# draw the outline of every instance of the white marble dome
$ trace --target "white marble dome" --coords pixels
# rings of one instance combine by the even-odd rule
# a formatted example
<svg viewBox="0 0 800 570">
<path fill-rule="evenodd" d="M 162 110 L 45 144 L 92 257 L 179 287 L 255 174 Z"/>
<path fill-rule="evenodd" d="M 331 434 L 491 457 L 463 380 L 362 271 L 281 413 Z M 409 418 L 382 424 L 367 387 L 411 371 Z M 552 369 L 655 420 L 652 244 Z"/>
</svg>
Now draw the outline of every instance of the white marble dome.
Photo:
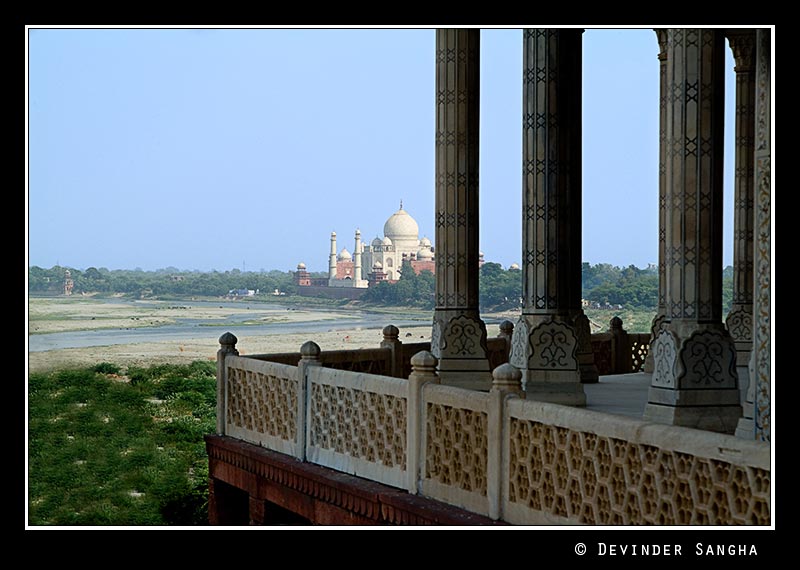
<svg viewBox="0 0 800 570">
<path fill-rule="evenodd" d="M 350 252 L 345 248 L 343 248 L 339 254 L 338 258 L 342 261 L 347 261 L 352 259 L 352 256 Z"/>
<path fill-rule="evenodd" d="M 399 238 L 404 240 L 411 239 L 418 240 L 419 226 L 412 216 L 401 208 L 393 214 L 389 218 L 384 225 L 384 235 L 394 240 Z"/>
<path fill-rule="evenodd" d="M 416 256 L 418 260 L 429 260 L 433 258 L 433 256 L 432 252 L 428 249 L 421 249 L 417 252 L 417 256 Z"/>
<path fill-rule="evenodd" d="M 374 247 L 379 247 L 381 246 L 383 242 L 382 241 L 379 237 L 375 237 L 371 244 Z"/>
<path fill-rule="evenodd" d="M 424 237 L 420 240 L 419 245 L 422 247 L 428 247 L 432 246 L 432 245 L 431 241 L 426 237 Z"/>
<path fill-rule="evenodd" d="M 302 262 L 301 262 L 297 264 L 297 269 L 300 270 L 306 269 L 306 264 Z"/>
<path fill-rule="evenodd" d="M 382 245 L 389 246 L 393 245 L 393 243 L 391 239 L 387 236 L 385 236 L 382 241 Z"/>
<path fill-rule="evenodd" d="M 512 263 L 509 267 L 509 269 L 514 270 L 519 270 L 520 268 L 519 264 L 515 263 Z"/>
</svg>

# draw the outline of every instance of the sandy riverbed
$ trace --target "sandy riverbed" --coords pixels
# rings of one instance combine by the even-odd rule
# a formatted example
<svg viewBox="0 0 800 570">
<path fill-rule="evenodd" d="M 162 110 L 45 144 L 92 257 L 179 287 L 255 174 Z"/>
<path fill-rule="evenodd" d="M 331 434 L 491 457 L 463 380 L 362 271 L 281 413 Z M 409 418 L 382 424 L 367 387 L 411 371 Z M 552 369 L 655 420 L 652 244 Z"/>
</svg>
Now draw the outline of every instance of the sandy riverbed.
<svg viewBox="0 0 800 570">
<path fill-rule="evenodd" d="M 141 303 L 110 302 L 88 298 L 29 298 L 29 330 L 30 334 L 122 327 L 144 327 L 173 322 L 177 318 L 220 320 L 235 314 L 253 313 L 253 322 L 290 323 L 348 319 L 345 313 L 314 308 L 307 309 L 279 307 L 256 303 L 240 306 L 195 306 L 190 302 L 160 301 Z M 102 362 L 110 362 L 123 366 L 144 366 L 161 363 L 185 364 L 198 360 L 214 360 L 219 346 L 216 339 L 192 338 L 187 330 L 187 338 L 180 340 L 65 349 L 28 353 L 27 360 L 29 371 L 36 372 L 65 368 L 89 366 Z M 237 347 L 241 354 L 299 351 L 300 346 L 307 340 L 315 340 L 323 350 L 355 349 L 379 346 L 383 336 L 380 329 L 349 329 L 339 321 L 336 331 L 240 336 Z M 406 342 L 417 342 L 430 340 L 430 324 L 401 328 L 400 340 Z M 488 336 L 497 336 L 499 329 L 498 325 L 488 325 Z M 387 316 L 387 322 L 391 322 L 391 316 Z"/>
<path fill-rule="evenodd" d="M 29 353 L 28 358 L 29 371 L 35 372 L 64 368 L 87 366 L 106 361 L 123 366 L 143 366 L 161 363 L 186 364 L 198 360 L 215 360 L 219 344 L 213 339 L 188 339 L 180 342 L 156 342 L 57 350 Z M 353 349 L 378 347 L 382 339 L 382 330 L 371 329 L 367 330 L 345 330 L 317 333 L 294 333 L 240 338 L 237 347 L 241 355 L 277 352 L 290 352 L 299 351 L 301 345 L 308 340 L 315 340 L 323 350 Z M 430 339 L 430 326 L 403 328 L 400 340 L 419 342 Z"/>
<path fill-rule="evenodd" d="M 197 305 L 189 301 L 104 301 L 87 297 L 29 298 L 29 334 L 36 334 L 88 330 L 152 327 L 175 323 L 177 318 L 187 318 L 211 321 L 222 320 L 231 316 L 252 314 L 254 318 L 242 324 L 262 324 L 316 321 L 347 318 L 346 314 L 314 309 L 299 309 L 273 306 L 268 304 L 239 302 L 241 306 L 230 306 L 230 302 L 215 307 L 207 304 Z"/>
</svg>

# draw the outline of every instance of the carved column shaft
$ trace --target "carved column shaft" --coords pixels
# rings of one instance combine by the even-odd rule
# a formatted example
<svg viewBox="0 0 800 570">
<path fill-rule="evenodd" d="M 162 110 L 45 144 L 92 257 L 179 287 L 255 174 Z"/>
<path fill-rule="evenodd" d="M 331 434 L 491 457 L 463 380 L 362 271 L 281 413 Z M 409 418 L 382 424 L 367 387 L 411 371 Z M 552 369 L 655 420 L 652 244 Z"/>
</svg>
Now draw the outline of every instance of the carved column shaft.
<svg viewBox="0 0 800 570">
<path fill-rule="evenodd" d="M 512 342 L 512 363 L 522 370 L 526 391 L 530 398 L 572 405 L 585 405 L 585 394 L 580 382 L 579 335 L 583 336 L 585 320 L 581 307 L 581 98 L 582 29 L 525 29 L 523 35 L 523 311 Z M 575 326 L 578 316 L 583 319 Z"/>
<path fill-rule="evenodd" d="M 491 386 L 491 376 L 487 357 L 486 328 L 479 316 L 478 280 L 479 276 L 479 157 L 480 29 L 438 29 L 436 33 L 436 140 L 435 144 L 436 180 L 436 303 L 432 334 L 432 351 L 438 359 L 438 372 L 442 383 L 470 388 L 488 390 Z"/>
<path fill-rule="evenodd" d="M 767 29 L 757 29 L 757 40 L 755 168 L 755 201 L 754 300 L 754 373 L 751 377 L 755 384 L 755 428 L 757 440 L 770 441 L 771 435 L 771 266 L 771 31 Z"/>
<path fill-rule="evenodd" d="M 665 177 L 666 189 L 665 234 L 666 328 L 659 332 L 654 342 L 654 370 L 645 417 L 650 420 L 733 433 L 741 412 L 737 382 L 735 347 L 722 323 L 722 182 L 724 99 L 724 38 L 722 29 L 668 29 L 667 36 L 666 80 L 667 84 Z"/>
<path fill-rule="evenodd" d="M 660 78 L 659 89 L 659 161 L 658 184 L 659 197 L 658 204 L 658 273 L 659 283 L 657 312 L 652 322 L 651 329 L 650 349 L 645 360 L 644 371 L 652 374 L 654 367 L 652 345 L 665 320 L 666 310 L 666 266 L 665 262 L 666 220 L 666 165 L 667 81 L 666 77 L 667 65 L 667 29 L 655 29 L 659 47 L 659 74 Z"/>
<path fill-rule="evenodd" d="M 746 371 L 752 345 L 753 309 L 753 279 L 754 167 L 755 112 L 755 76 L 754 67 L 756 30 L 728 30 L 727 35 L 735 58 L 736 85 L 735 148 L 734 228 L 733 301 L 731 310 L 726 319 L 726 323 L 737 348 L 737 364 L 742 372 Z"/>
</svg>

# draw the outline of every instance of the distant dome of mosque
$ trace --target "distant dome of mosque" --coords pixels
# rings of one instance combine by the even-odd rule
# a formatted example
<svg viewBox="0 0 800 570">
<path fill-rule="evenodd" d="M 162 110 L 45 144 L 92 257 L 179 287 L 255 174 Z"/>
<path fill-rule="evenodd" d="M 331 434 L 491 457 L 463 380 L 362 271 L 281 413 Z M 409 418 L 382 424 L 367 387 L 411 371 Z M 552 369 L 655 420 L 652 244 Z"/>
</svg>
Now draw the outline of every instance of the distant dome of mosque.
<svg viewBox="0 0 800 570">
<path fill-rule="evenodd" d="M 389 217 L 384 226 L 384 235 L 394 240 L 399 238 L 402 239 L 411 239 L 418 240 L 419 226 L 412 216 L 402 208 L 402 202 L 400 209 Z"/>
<path fill-rule="evenodd" d="M 520 268 L 519 264 L 515 263 L 512 263 L 509 267 L 509 269 L 514 270 L 519 270 Z"/>
<path fill-rule="evenodd" d="M 430 240 L 426 237 L 423 237 L 420 241 L 419 245 L 423 247 L 430 247 L 432 244 Z"/>
<path fill-rule="evenodd" d="M 297 269 L 299 270 L 306 269 L 306 267 L 305 263 L 301 262 L 297 265 Z"/>
<path fill-rule="evenodd" d="M 433 255 L 431 251 L 428 249 L 421 249 L 417 252 L 417 256 L 416 256 L 418 260 L 428 260 L 432 259 Z"/>
<path fill-rule="evenodd" d="M 339 256 L 339 260 L 345 261 L 347 260 L 351 260 L 352 256 L 349 251 L 345 248 L 343 248 L 340 253 Z"/>
</svg>

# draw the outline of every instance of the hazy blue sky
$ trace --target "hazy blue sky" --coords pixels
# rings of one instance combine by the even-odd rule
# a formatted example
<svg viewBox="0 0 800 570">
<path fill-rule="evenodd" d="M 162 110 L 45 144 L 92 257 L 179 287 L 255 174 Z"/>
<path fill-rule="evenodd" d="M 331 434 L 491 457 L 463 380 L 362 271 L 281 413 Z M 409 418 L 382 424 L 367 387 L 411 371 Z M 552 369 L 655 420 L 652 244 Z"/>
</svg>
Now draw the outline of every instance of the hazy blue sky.
<svg viewBox="0 0 800 570">
<path fill-rule="evenodd" d="M 421 235 L 434 239 L 434 29 L 246 29 L 31 29 L 28 33 L 28 265 L 155 269 L 172 266 L 182 269 L 292 269 L 302 260 L 313 271 L 326 271 L 330 231 L 337 231 L 340 247 L 351 249 L 357 226 L 367 241 L 382 233 L 383 224 L 403 200 L 404 208 L 418 221 Z M 584 35 L 583 260 L 645 267 L 657 262 L 658 46 L 653 29 L 588 29 Z M 487 260 L 507 266 L 521 258 L 521 30 L 483 29 L 481 35 L 481 86 L 480 244 Z M 732 263 L 733 109 L 734 77 L 731 51 L 726 49 L 725 264 Z"/>
</svg>

